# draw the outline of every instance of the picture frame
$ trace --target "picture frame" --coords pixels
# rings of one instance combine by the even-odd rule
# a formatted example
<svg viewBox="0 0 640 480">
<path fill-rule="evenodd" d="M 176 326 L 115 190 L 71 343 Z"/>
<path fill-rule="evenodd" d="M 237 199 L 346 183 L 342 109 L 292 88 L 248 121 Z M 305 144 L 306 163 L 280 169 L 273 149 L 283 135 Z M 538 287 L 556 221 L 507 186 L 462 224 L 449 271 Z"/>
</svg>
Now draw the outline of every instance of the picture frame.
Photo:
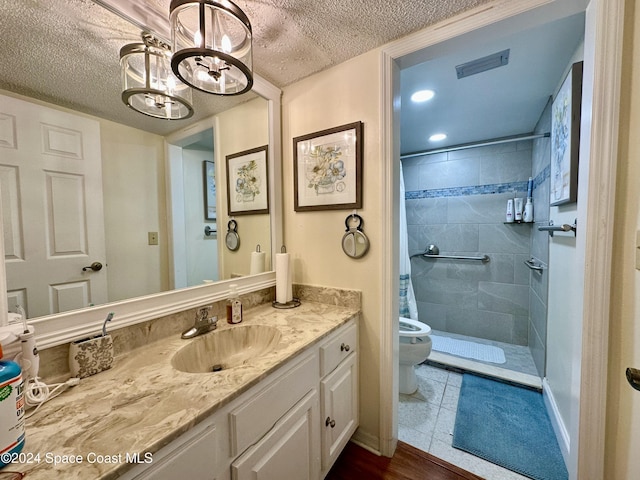
<svg viewBox="0 0 640 480">
<path fill-rule="evenodd" d="M 216 205 L 216 194 L 215 171 L 215 163 L 212 161 L 204 160 L 203 163 L 204 211 L 204 215 L 205 221 L 211 221 L 216 222 L 217 218 Z"/>
<path fill-rule="evenodd" d="M 226 156 L 227 193 L 228 216 L 254 214 L 269 214 L 268 157 L 268 145 L 263 146 Z"/>
<path fill-rule="evenodd" d="M 551 147 L 550 180 L 550 205 L 555 206 L 577 202 L 579 154 L 582 82 L 583 62 L 576 62 L 571 67 L 561 86 L 552 104 Z"/>
<path fill-rule="evenodd" d="M 294 210 L 299 212 L 310 211 L 348 209 L 358 209 L 362 207 L 363 123 L 359 121 L 293 138 L 294 182 Z"/>
</svg>

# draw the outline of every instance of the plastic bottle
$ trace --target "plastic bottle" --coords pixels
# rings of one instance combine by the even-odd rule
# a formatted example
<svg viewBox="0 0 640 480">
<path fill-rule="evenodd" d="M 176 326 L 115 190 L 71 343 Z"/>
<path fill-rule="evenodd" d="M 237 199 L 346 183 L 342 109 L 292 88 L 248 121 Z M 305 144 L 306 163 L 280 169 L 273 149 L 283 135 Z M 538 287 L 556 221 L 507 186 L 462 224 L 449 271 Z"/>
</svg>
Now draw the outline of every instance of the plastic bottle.
<svg viewBox="0 0 640 480">
<path fill-rule="evenodd" d="M 228 324 L 236 324 L 242 322 L 242 304 L 239 296 L 237 292 L 237 285 L 232 283 L 229 287 L 229 295 L 226 306 L 227 320 Z"/>
<path fill-rule="evenodd" d="M 518 197 L 514 199 L 514 221 L 519 222 L 523 221 L 523 199 Z"/>
<path fill-rule="evenodd" d="M 514 207 L 513 202 L 514 204 L 513 199 L 509 199 L 507 202 L 506 217 L 506 222 L 509 223 L 513 223 L 514 219 L 514 213 L 513 209 Z"/>
<path fill-rule="evenodd" d="M 533 188 L 533 178 L 531 177 L 528 178 L 527 189 L 527 198 L 530 199 L 532 198 Z"/>
<path fill-rule="evenodd" d="M 25 428 L 24 413 L 25 409 L 24 390 L 24 384 L 20 367 L 16 362 L 2 360 L 0 363 L 0 451 L 7 453 L 17 453 L 21 451 L 24 445 L 25 439 Z M 0 469 L 7 464 L 0 459 Z"/>
<path fill-rule="evenodd" d="M 524 209 L 523 220 L 524 222 L 528 222 L 529 223 L 534 221 L 533 208 L 532 198 L 527 198 L 526 204 Z"/>
</svg>

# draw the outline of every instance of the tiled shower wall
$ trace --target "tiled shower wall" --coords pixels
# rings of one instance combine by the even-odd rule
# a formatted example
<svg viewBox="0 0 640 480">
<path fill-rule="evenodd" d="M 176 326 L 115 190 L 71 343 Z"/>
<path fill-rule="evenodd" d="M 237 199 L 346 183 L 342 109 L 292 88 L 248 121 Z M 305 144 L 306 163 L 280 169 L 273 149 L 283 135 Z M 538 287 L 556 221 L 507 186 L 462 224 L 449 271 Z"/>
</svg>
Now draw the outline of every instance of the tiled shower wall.
<svg viewBox="0 0 640 480">
<path fill-rule="evenodd" d="M 527 181 L 532 172 L 533 141 L 516 142 L 430 155 L 403 160 L 410 253 L 423 252 L 429 243 L 437 245 L 441 254 L 488 255 L 490 262 L 423 259 L 419 257 L 412 259 L 412 280 L 418 306 L 419 319 L 434 329 L 520 345 L 528 345 L 529 332 L 536 329 L 529 324 L 530 271 L 524 263 L 529 257 L 533 224 L 504 224 L 507 200 L 516 196 L 525 197 Z"/>
</svg>

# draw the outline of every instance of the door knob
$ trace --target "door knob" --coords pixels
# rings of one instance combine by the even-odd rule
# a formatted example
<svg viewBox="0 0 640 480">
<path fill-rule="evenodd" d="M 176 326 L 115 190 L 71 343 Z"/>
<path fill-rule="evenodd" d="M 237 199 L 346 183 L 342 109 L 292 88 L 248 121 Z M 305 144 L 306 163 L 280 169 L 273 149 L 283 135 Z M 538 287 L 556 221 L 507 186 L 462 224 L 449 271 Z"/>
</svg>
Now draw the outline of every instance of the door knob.
<svg viewBox="0 0 640 480">
<path fill-rule="evenodd" d="M 91 270 L 95 272 L 99 271 L 102 269 L 103 265 L 99 262 L 94 262 L 89 266 L 83 267 L 82 270 L 83 271 Z"/>
<path fill-rule="evenodd" d="M 627 368 L 626 371 L 626 377 L 629 383 L 635 390 L 639 390 L 640 392 L 640 370 L 633 368 Z"/>
</svg>

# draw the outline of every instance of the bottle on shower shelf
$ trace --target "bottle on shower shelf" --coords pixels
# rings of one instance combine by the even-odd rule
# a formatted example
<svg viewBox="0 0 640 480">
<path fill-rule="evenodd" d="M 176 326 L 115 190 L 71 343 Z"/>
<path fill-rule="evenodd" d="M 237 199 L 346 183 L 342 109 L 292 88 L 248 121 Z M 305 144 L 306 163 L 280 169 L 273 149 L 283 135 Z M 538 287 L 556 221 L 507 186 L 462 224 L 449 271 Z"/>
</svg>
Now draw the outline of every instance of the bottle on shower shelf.
<svg viewBox="0 0 640 480">
<path fill-rule="evenodd" d="M 507 202 L 506 218 L 506 222 L 509 223 L 513 223 L 514 219 L 514 210 L 513 199 L 509 199 Z"/>
<path fill-rule="evenodd" d="M 526 203 L 524 208 L 523 221 L 530 223 L 534 221 L 534 213 L 532 196 L 533 186 L 533 181 L 532 177 L 529 177 L 528 184 L 528 190 Z"/>
<path fill-rule="evenodd" d="M 513 216 L 515 221 L 519 223 L 523 221 L 523 199 L 518 197 L 514 199 L 514 214 Z"/>
<path fill-rule="evenodd" d="M 533 208 L 532 198 L 527 198 L 527 199 L 524 210 L 523 219 L 524 222 L 530 223 L 534 221 Z"/>
</svg>

